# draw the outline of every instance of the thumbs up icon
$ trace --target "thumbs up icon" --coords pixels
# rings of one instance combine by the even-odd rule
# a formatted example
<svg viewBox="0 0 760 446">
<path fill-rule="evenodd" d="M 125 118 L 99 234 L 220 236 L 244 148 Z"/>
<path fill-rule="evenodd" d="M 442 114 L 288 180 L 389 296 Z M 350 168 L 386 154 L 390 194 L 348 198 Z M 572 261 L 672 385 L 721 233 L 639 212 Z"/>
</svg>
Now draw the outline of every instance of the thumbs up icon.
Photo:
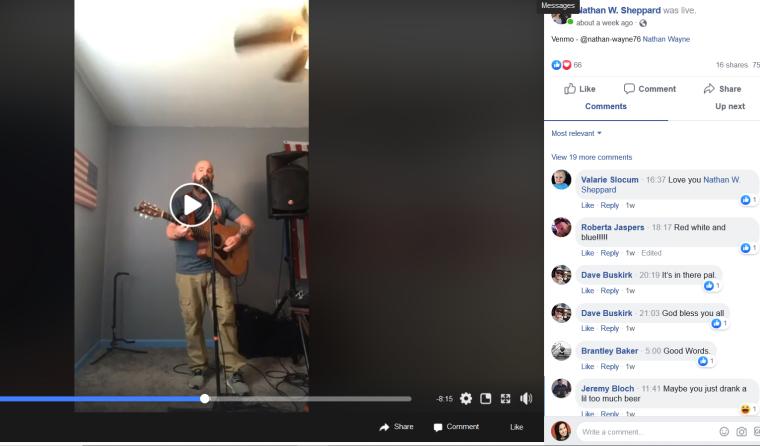
<svg viewBox="0 0 760 446">
<path fill-rule="evenodd" d="M 573 83 L 569 83 L 565 88 L 564 86 L 564 93 L 565 95 L 574 94 L 576 93 L 576 88 Z"/>
</svg>

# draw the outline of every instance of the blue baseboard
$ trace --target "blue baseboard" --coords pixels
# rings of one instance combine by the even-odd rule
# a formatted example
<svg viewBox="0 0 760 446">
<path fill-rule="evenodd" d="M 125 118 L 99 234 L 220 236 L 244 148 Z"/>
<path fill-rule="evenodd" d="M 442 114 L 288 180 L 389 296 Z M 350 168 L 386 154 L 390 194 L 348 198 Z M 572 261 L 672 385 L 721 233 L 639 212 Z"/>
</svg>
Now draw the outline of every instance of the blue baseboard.
<svg viewBox="0 0 760 446">
<path fill-rule="evenodd" d="M 161 348 L 185 348 L 187 342 L 183 339 L 136 339 L 133 344 L 122 344 L 126 347 L 130 347 L 138 349 Z M 94 344 L 75 364 L 74 369 L 75 375 L 84 366 L 88 364 L 98 356 L 103 353 L 110 344 L 110 339 L 101 339 Z M 213 339 L 206 339 L 206 346 L 213 349 Z"/>
</svg>

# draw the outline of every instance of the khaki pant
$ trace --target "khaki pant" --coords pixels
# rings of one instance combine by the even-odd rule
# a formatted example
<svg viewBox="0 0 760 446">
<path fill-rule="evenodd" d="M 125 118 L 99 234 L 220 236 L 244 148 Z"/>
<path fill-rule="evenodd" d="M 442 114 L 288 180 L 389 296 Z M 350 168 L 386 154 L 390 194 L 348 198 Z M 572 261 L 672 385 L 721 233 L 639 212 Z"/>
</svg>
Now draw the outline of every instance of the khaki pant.
<svg viewBox="0 0 760 446">
<path fill-rule="evenodd" d="M 208 366 L 207 350 L 203 330 L 203 319 L 207 307 L 210 311 L 212 301 L 211 288 L 211 272 L 192 275 L 176 273 L 176 283 L 178 290 L 180 306 L 184 323 L 186 341 L 190 368 L 205 370 Z M 231 372 L 237 371 L 246 364 L 245 360 L 238 352 L 237 331 L 234 306 L 230 279 L 216 273 L 216 289 L 220 344 L 220 356 L 226 371 Z"/>
</svg>

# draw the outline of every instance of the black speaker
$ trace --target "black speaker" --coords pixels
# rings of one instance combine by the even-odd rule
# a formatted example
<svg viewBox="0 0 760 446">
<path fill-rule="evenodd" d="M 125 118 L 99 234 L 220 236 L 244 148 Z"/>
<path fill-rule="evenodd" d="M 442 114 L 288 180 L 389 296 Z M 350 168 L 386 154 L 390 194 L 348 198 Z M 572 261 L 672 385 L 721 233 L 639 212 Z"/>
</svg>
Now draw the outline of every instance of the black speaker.
<svg viewBox="0 0 760 446">
<path fill-rule="evenodd" d="M 293 320 L 282 318 L 276 318 L 272 315 L 256 308 L 241 304 L 235 304 L 238 340 L 238 352 L 246 358 L 259 357 L 289 357 L 303 353 L 298 326 Z"/>
<path fill-rule="evenodd" d="M 308 199 L 308 152 L 277 152 L 266 155 L 267 184 L 269 215 L 270 218 L 301 216 L 307 215 L 309 206 Z"/>
</svg>

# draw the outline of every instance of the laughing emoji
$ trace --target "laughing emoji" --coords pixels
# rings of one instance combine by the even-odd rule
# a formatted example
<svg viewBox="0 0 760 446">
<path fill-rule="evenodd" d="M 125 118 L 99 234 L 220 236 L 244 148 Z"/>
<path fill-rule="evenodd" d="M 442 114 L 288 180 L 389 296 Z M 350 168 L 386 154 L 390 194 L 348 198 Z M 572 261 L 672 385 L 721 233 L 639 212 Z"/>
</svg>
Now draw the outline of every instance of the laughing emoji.
<svg viewBox="0 0 760 446">
<path fill-rule="evenodd" d="M 744 404 L 740 407 L 740 411 L 742 415 L 746 415 L 750 414 L 751 409 L 749 404 Z"/>
</svg>

